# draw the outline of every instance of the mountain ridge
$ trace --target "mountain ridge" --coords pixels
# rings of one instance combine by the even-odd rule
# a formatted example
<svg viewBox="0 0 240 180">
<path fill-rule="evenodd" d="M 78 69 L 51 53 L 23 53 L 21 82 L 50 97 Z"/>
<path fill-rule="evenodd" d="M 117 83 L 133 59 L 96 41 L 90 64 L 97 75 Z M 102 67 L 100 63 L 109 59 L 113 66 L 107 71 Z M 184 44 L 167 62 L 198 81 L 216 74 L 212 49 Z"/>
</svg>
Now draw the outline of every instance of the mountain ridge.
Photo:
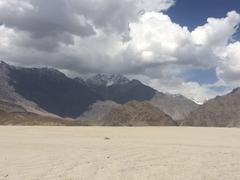
<svg viewBox="0 0 240 180">
<path fill-rule="evenodd" d="M 149 103 L 147 102 L 142 102 L 132 101 L 118 107 L 114 108 L 104 117 L 103 118 L 104 124 L 102 125 L 107 126 L 177 126 L 177 124 L 171 117 Z"/>
<path fill-rule="evenodd" d="M 187 118 L 183 121 L 182 125 L 189 126 L 195 126 L 226 127 L 240 127 L 240 88 L 236 88 L 231 92 L 227 94 L 222 96 L 218 96 L 215 98 L 208 101 L 195 110 L 190 113 Z"/>
<path fill-rule="evenodd" d="M 154 99 L 158 91 L 142 83 L 138 80 L 130 80 L 123 75 L 115 74 L 98 74 L 85 80 L 80 77 L 74 78 L 69 78 L 63 73 L 53 68 L 32 68 L 16 67 L 3 62 L 0 65 L 0 100 L 3 100 L 15 103 L 21 105 L 29 111 L 36 113 L 47 113 L 52 114 L 66 118 L 77 118 L 88 111 L 91 106 L 98 101 L 113 101 L 118 104 L 124 104 L 134 100 L 142 102 L 143 101 L 150 101 Z M 168 99 L 174 102 L 174 100 L 178 101 L 176 97 L 169 97 L 165 94 L 165 99 Z M 171 116 L 175 114 L 162 108 L 163 111 Z M 174 111 L 179 111 L 180 106 L 176 106 Z M 185 110 L 183 114 L 185 117 Z M 189 101 L 188 103 L 193 103 Z M 160 107 L 155 104 L 152 104 Z"/>
</svg>

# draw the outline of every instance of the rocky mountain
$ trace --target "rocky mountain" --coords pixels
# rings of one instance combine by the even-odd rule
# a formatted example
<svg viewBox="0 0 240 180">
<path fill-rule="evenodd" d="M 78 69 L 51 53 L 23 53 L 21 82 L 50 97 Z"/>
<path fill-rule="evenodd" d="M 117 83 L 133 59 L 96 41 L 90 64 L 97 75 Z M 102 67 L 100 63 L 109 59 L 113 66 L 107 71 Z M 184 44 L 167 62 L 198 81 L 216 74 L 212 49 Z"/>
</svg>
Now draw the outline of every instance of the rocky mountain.
<svg viewBox="0 0 240 180">
<path fill-rule="evenodd" d="M 9 75 L 12 70 L 16 68 L 15 67 L 9 65 L 4 62 L 0 62 L 0 101 L 1 106 L 6 108 L 7 105 L 8 111 L 12 111 L 15 112 L 17 106 L 22 108 L 29 112 L 35 113 L 48 116 L 56 116 L 42 109 L 35 103 L 26 99 L 16 92 L 14 88 L 10 85 L 11 78 Z M 13 108 L 12 110 L 10 109 Z"/>
<path fill-rule="evenodd" d="M 108 101 L 98 101 L 90 106 L 88 110 L 85 112 L 78 118 L 79 120 L 91 123 L 95 123 L 96 124 L 97 122 L 101 122 L 106 115 L 107 114 L 113 109 L 120 106 L 120 104 L 118 104 L 112 101 L 106 100 Z"/>
<path fill-rule="evenodd" d="M 121 75 L 117 74 L 98 74 L 86 80 L 87 84 L 90 86 L 106 86 L 108 87 L 114 85 L 124 85 L 130 82 L 127 78 Z"/>
<path fill-rule="evenodd" d="M 73 118 L 77 117 L 82 113 L 93 103 L 97 101 L 100 97 L 92 91 L 85 85 L 78 82 L 66 76 L 62 73 L 54 69 L 48 68 L 23 68 L 2 64 L 3 73 L 6 77 L 1 81 L 5 86 L 5 88 L 0 88 L 3 92 L 1 93 L 4 98 L 15 101 L 23 101 L 32 102 L 42 109 L 46 111 L 57 115 L 63 117 L 69 117 Z"/>
<path fill-rule="evenodd" d="M 191 112 L 195 110 L 199 107 L 199 105 L 192 101 L 181 95 L 178 95 L 166 94 L 158 92 L 154 96 L 149 102 L 150 103 L 158 108 L 170 116 L 175 120 L 178 121 L 183 119 L 187 117 L 190 113 Z"/>
<path fill-rule="evenodd" d="M 130 101 L 148 101 L 155 106 L 177 120 L 188 114 L 196 105 L 192 102 L 182 97 L 181 98 L 160 93 L 154 89 L 144 84 L 137 80 L 130 80 L 121 75 L 105 74 L 99 74 L 86 80 L 79 78 L 72 79 L 57 70 L 50 68 L 25 68 L 12 66 L 2 62 L 0 65 L 0 101 L 6 102 L 21 106 L 28 112 L 48 116 L 52 116 L 56 115 L 62 117 L 77 118 L 81 115 L 81 119 L 97 118 L 106 114 L 106 111 L 116 107 L 115 104 L 124 104 Z M 105 104 L 98 103 L 94 104 L 98 101 L 106 101 Z M 108 102 L 112 100 L 112 104 Z"/>
<path fill-rule="evenodd" d="M 76 126 L 83 125 L 82 122 L 75 122 L 60 118 L 51 114 L 43 112 L 38 111 L 36 112 L 41 112 L 37 114 L 32 112 L 28 112 L 25 108 L 17 104 L 16 104 L 9 102 L 4 101 L 0 101 L 0 125 L 32 125 L 61 126 Z"/>
<path fill-rule="evenodd" d="M 121 75 L 114 75 L 100 74 L 86 80 L 79 78 L 72 79 L 57 70 L 50 68 L 25 68 L 12 66 L 2 62 L 0 64 L 0 100 L 1 122 L 10 122 L 8 118 L 12 118 L 16 122 L 20 123 L 20 121 L 24 122 L 23 117 L 30 122 L 30 118 L 37 119 L 41 122 L 44 117 L 50 117 L 57 120 L 59 116 L 63 117 L 76 118 L 81 121 L 73 122 L 79 124 L 86 123 L 104 125 L 136 126 L 149 125 L 176 125 L 175 120 L 186 126 L 206 126 L 229 127 L 240 127 L 240 88 L 235 89 L 230 93 L 224 96 L 219 96 L 207 102 L 203 105 L 199 106 L 197 104 L 181 95 L 174 95 L 161 93 L 137 80 L 130 80 Z"/>
<path fill-rule="evenodd" d="M 40 125 L 41 126 L 77 126 L 84 125 L 80 123 L 82 122 L 78 122 L 68 121 L 63 119 L 52 117 L 47 116 L 43 116 L 36 114 L 28 112 L 7 112 L 0 110 L 0 125 L 12 125 L 31 126 L 36 126 Z"/>
<path fill-rule="evenodd" d="M 169 115 L 175 120 L 180 120 L 186 118 L 189 113 L 196 109 L 199 106 L 194 102 L 181 95 L 174 95 L 161 93 L 152 88 L 147 86 L 143 84 L 139 81 L 135 80 L 129 81 L 125 76 L 118 75 L 99 74 L 91 78 L 86 81 L 89 87 L 105 100 L 111 100 L 120 104 L 123 104 L 133 100 L 142 101 L 147 101 Z"/>
<path fill-rule="evenodd" d="M 133 101 L 120 106 L 113 109 L 103 118 L 105 127 L 106 126 L 176 126 L 177 124 L 172 118 L 149 103 L 145 102 L 141 102 Z"/>
<path fill-rule="evenodd" d="M 27 112 L 25 108 L 19 105 L 4 101 L 1 101 L 0 99 L 0 110 L 8 113 L 17 112 L 24 113 L 22 112 Z"/>
<path fill-rule="evenodd" d="M 198 126 L 219 127 L 240 127 L 240 88 L 236 88 L 238 89 L 235 89 L 230 93 L 224 96 L 218 96 L 214 99 L 211 100 L 207 102 L 201 106 L 196 110 L 190 113 L 190 115 L 184 120 L 182 124 L 186 126 Z"/>
<path fill-rule="evenodd" d="M 74 81 L 85 86 L 87 85 L 85 81 L 85 80 L 80 77 L 76 77 L 75 79 L 74 77 Z"/>
<path fill-rule="evenodd" d="M 111 75 L 99 74 L 87 80 L 86 83 L 87 83 L 89 88 L 102 97 L 102 100 L 111 100 L 117 103 L 122 104 L 126 103 L 133 100 L 142 101 L 148 100 L 152 98 L 155 94 L 156 90 L 143 84 L 139 81 L 138 80 L 134 80 L 130 81 L 126 77 L 119 75 Z"/>
</svg>

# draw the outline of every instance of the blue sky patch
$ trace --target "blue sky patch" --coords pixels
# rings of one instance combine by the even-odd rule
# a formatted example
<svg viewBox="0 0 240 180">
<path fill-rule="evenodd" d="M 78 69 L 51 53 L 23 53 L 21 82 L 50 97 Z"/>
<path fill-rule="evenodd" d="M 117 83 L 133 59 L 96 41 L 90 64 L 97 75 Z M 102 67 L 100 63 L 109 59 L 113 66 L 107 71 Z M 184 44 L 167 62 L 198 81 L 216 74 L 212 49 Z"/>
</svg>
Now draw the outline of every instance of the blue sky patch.
<svg viewBox="0 0 240 180">
<path fill-rule="evenodd" d="M 240 1 L 238 0 L 176 0 L 176 4 L 167 11 L 166 14 L 168 14 L 174 22 L 179 24 L 183 26 L 186 26 L 191 30 L 195 29 L 197 26 L 202 25 L 206 23 L 208 17 L 222 18 L 223 17 L 230 11 L 234 10 L 238 12 L 239 14 L 240 10 Z"/>
<path fill-rule="evenodd" d="M 218 81 L 218 79 L 217 77 L 215 68 L 210 68 L 212 69 L 191 69 L 186 71 L 182 74 L 183 78 L 187 81 L 198 82 L 200 85 L 205 84 L 212 84 Z"/>
</svg>

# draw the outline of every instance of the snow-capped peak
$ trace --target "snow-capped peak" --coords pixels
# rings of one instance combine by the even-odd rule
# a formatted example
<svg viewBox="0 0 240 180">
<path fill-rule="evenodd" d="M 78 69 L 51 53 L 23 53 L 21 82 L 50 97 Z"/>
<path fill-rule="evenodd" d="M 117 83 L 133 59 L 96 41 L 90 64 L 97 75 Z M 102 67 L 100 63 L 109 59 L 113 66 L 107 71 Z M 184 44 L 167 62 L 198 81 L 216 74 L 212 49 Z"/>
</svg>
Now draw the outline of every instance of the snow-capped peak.
<svg viewBox="0 0 240 180">
<path fill-rule="evenodd" d="M 121 84 L 119 85 L 125 84 L 129 82 L 130 82 L 127 78 L 122 75 L 114 74 L 98 74 L 94 76 L 93 77 L 88 79 L 87 82 L 88 84 L 99 85 L 111 86 L 115 84 Z"/>
</svg>

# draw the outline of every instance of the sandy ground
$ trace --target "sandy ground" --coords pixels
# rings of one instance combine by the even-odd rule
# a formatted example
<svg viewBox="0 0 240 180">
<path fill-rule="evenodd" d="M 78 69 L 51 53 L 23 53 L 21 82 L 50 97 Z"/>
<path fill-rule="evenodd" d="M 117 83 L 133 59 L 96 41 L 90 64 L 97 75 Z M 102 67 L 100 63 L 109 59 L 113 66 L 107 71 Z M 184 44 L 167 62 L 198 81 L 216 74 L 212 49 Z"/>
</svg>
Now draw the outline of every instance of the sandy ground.
<svg viewBox="0 0 240 180">
<path fill-rule="evenodd" d="M 21 180 L 43 180 L 47 179 L 72 180 L 161 180 L 201 180 L 205 179 L 210 180 L 240 180 L 240 129 L 195 128 L 163 128 L 165 127 L 127 128 L 93 127 L 0 127 L 0 180 L 8 179 L 12 180 L 16 179 Z"/>
</svg>

